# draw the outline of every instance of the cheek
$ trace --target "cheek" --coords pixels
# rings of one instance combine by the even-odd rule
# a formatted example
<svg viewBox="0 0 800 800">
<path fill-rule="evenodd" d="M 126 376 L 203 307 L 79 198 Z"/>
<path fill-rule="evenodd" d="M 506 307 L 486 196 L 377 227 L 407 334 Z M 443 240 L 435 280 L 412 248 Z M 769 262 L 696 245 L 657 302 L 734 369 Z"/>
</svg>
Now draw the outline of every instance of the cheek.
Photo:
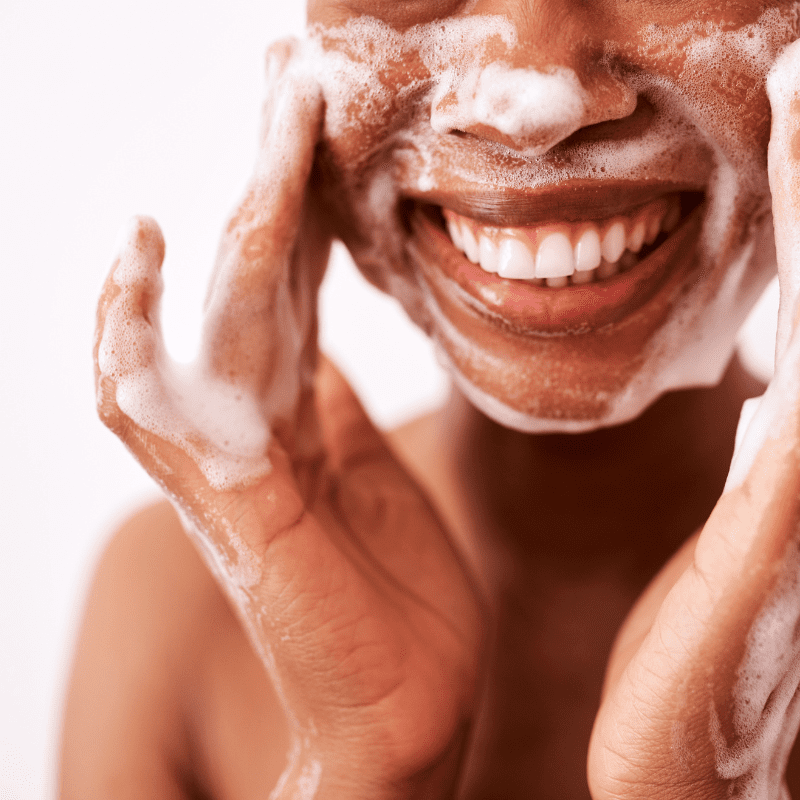
<svg viewBox="0 0 800 800">
<path fill-rule="evenodd" d="M 736 169 L 764 171 L 766 163 L 766 149 L 769 137 L 770 111 L 765 89 L 765 77 L 783 47 L 799 35 L 797 15 L 782 4 L 751 18 L 711 22 L 689 19 L 676 25 L 649 23 L 638 28 L 632 44 L 617 47 L 615 54 L 621 68 L 629 74 L 632 82 L 640 84 L 640 90 L 655 96 L 661 106 L 673 106 L 671 110 L 689 119 Z"/>
<path fill-rule="evenodd" d="M 415 106 L 415 99 L 427 89 L 429 76 L 417 53 L 405 46 L 401 35 L 389 28 L 366 20 L 356 20 L 343 27 L 332 29 L 313 28 L 309 48 L 316 77 L 322 88 L 326 105 L 323 140 L 328 151 L 345 172 L 357 172 L 387 147 L 394 132 L 402 128 Z"/>
</svg>

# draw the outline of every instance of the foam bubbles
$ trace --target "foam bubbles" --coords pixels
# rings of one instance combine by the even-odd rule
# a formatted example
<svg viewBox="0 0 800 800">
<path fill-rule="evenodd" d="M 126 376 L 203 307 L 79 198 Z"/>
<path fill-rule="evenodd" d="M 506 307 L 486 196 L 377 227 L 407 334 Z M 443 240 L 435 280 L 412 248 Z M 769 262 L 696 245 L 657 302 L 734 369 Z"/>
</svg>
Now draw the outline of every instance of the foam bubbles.
<svg viewBox="0 0 800 800">
<path fill-rule="evenodd" d="M 736 333 L 775 265 L 769 213 L 769 187 L 759 147 L 741 123 L 742 108 L 763 109 L 765 75 L 784 45 L 799 32 L 797 2 L 765 10 L 755 22 L 734 29 L 702 20 L 673 26 L 642 24 L 643 41 L 633 59 L 656 64 L 655 68 L 624 69 L 627 42 L 605 42 L 599 65 L 627 98 L 645 97 L 657 112 L 641 135 L 610 141 L 585 141 L 565 155 L 554 145 L 586 121 L 589 100 L 577 74 L 565 65 L 553 64 L 539 71 L 510 65 L 510 56 L 519 38 L 513 23 L 501 16 L 460 16 L 413 27 L 401 33 L 372 18 L 360 17 L 339 28 L 312 27 L 310 46 L 327 102 L 326 135 L 332 139 L 348 133 L 357 141 L 359 128 L 385 131 L 384 138 L 362 134 L 361 139 L 380 149 L 384 170 L 367 167 L 371 153 L 365 153 L 363 204 L 357 211 L 370 224 L 371 240 L 354 253 L 357 263 L 390 285 L 393 264 L 405 263 L 407 245 L 394 213 L 400 196 L 398 173 L 415 182 L 420 193 L 446 189 L 439 181 L 477 191 L 530 190 L 586 179 L 650 180 L 666 176 L 685 185 L 705 185 L 707 201 L 698 251 L 704 272 L 715 275 L 714 282 L 699 281 L 677 298 L 670 316 L 652 338 L 637 377 L 608 404 L 608 417 L 597 426 L 632 418 L 666 390 L 717 384 L 734 350 Z M 474 124 L 495 128 L 501 137 L 472 137 L 459 159 L 457 144 L 443 149 L 441 137 Z M 523 430 L 541 430 L 542 420 L 518 420 L 512 409 L 498 408 L 492 416 Z M 476 341 L 469 361 L 491 371 L 491 357 Z M 461 375 L 460 383 L 483 408 L 493 405 Z M 429 326 L 432 311 L 417 300 L 412 303 L 416 318 Z M 459 349 L 469 345 L 454 335 L 438 344 Z M 676 75 L 664 75 L 658 69 L 659 60 L 679 67 Z M 742 213 L 749 214 L 748 228 L 742 237 Z M 386 66 L 399 67 L 387 78 Z M 406 75 L 397 87 L 397 74 Z"/>
<path fill-rule="evenodd" d="M 800 638 L 797 633 L 800 622 L 800 605 L 796 602 L 800 588 L 800 551 L 795 543 L 790 545 L 777 583 L 752 625 L 747 638 L 744 657 L 736 672 L 736 681 L 732 691 L 733 711 L 733 741 L 727 742 L 715 708 L 710 708 L 711 730 L 717 772 L 720 778 L 733 782 L 730 790 L 741 800 L 778 800 L 784 797 L 782 779 L 800 720 L 800 704 L 794 699 L 800 683 Z"/>
<path fill-rule="evenodd" d="M 800 302 L 800 156 L 798 149 L 800 128 L 800 45 L 796 42 L 786 48 L 770 72 L 767 87 L 772 107 L 772 131 L 769 150 L 770 178 L 774 196 L 774 206 L 780 289 L 780 304 L 778 318 L 778 338 L 775 355 L 780 358 L 788 344 L 792 330 L 797 322 L 797 313 Z"/>
<path fill-rule="evenodd" d="M 114 273 L 115 292 L 110 292 L 101 339 L 98 345 L 98 366 L 102 377 L 111 379 L 115 385 L 115 401 L 121 412 L 140 428 L 175 445 L 190 456 L 213 488 L 220 491 L 251 483 L 268 472 L 271 467 L 266 456 L 269 434 L 263 415 L 249 394 L 208 374 L 200 364 L 178 365 L 166 354 L 158 320 L 158 299 L 161 295 L 162 281 L 158 267 L 163 256 L 163 239 L 154 221 L 140 221 L 126 233 L 126 241 Z M 161 472 L 165 477 L 172 471 L 168 465 L 161 464 Z M 153 451 L 149 457 L 158 460 L 158 454 Z"/>
<path fill-rule="evenodd" d="M 542 154 L 582 126 L 589 100 L 575 72 L 565 67 L 558 67 L 544 74 L 532 69 L 510 68 L 503 63 L 493 62 L 483 67 L 471 69 L 461 76 L 451 69 L 440 78 L 432 100 L 431 125 L 441 135 L 454 130 L 467 131 L 477 125 L 490 127 L 507 137 L 527 143 L 517 150 L 529 157 Z"/>
</svg>

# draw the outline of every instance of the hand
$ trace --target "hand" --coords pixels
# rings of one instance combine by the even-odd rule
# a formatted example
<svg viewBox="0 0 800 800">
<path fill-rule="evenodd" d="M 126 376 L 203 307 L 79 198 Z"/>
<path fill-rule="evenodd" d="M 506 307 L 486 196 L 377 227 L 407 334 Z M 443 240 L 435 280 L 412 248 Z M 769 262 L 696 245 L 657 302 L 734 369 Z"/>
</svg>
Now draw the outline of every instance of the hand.
<svg viewBox="0 0 800 800">
<path fill-rule="evenodd" d="M 323 98 L 295 43 L 272 48 L 261 154 L 250 187 L 225 232 L 207 301 L 202 356 L 190 369 L 179 369 L 166 356 L 157 321 L 164 243 L 154 221 L 136 220 L 112 269 L 100 300 L 95 354 L 99 415 L 165 490 L 232 603 L 283 702 L 294 739 L 292 759 L 274 797 L 294 797 L 316 787 L 315 797 L 442 797 L 451 792 L 474 704 L 483 632 L 482 605 L 465 567 L 426 497 L 391 454 L 342 377 L 327 361 L 316 367 L 316 295 L 330 246 L 309 183 L 324 111 Z"/>
<path fill-rule="evenodd" d="M 603 700 L 593 731 L 589 761 L 589 778 L 594 800 L 629 798 L 787 798 L 783 773 L 800 725 L 800 327 L 797 323 L 800 295 L 800 95 L 800 41 L 786 49 L 772 71 L 768 85 L 773 114 L 769 161 L 781 295 L 776 373 L 763 397 L 746 405 L 726 489 L 699 536 L 692 539 L 661 572 L 636 605 L 620 633 L 609 664 Z"/>
</svg>

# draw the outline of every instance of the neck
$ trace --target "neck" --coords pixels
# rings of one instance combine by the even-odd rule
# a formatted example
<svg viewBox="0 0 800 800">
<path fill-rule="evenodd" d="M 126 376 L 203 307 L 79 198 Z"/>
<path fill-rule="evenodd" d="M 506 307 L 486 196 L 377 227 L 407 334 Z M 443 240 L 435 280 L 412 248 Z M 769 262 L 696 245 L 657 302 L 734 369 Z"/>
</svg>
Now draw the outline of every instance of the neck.
<svg viewBox="0 0 800 800">
<path fill-rule="evenodd" d="M 586 434 L 528 435 L 505 429 L 478 412 L 461 395 L 454 395 L 440 418 L 440 442 L 448 443 L 450 472 L 469 508 L 465 516 L 478 522 L 472 535 L 480 540 L 472 547 L 492 549 L 520 567 L 537 565 L 552 571 L 581 572 L 589 565 L 614 560 L 622 554 L 635 557 L 641 568 L 655 570 L 685 539 L 703 525 L 721 492 L 726 478 L 742 403 L 764 389 L 734 361 L 717 387 L 672 393 L 662 398 L 637 419 L 627 424 Z"/>
<path fill-rule="evenodd" d="M 447 460 L 457 496 L 462 498 L 461 532 L 493 605 L 493 641 L 488 654 L 486 692 L 477 724 L 464 797 L 486 797 L 502 783 L 504 797 L 588 798 L 585 777 L 586 749 L 600 697 L 606 661 L 616 633 L 634 600 L 683 541 L 703 525 L 724 486 L 742 401 L 764 390 L 734 362 L 718 387 L 666 395 L 638 419 L 626 425 L 589 434 L 528 436 L 499 427 L 456 396 L 441 417 L 439 441 L 449 447 Z"/>
<path fill-rule="evenodd" d="M 468 798 L 503 797 L 588 798 L 585 780 L 586 747 L 599 700 L 606 661 L 616 632 L 637 595 L 680 544 L 703 524 L 723 489 L 742 402 L 764 390 L 734 362 L 717 388 L 670 393 L 630 424 L 588 434 L 531 436 L 504 429 L 476 411 L 462 396 L 454 395 L 446 409 L 400 429 L 391 437 L 402 459 L 430 492 L 491 599 L 493 628 L 487 655 L 487 678 L 463 795 Z"/>
</svg>

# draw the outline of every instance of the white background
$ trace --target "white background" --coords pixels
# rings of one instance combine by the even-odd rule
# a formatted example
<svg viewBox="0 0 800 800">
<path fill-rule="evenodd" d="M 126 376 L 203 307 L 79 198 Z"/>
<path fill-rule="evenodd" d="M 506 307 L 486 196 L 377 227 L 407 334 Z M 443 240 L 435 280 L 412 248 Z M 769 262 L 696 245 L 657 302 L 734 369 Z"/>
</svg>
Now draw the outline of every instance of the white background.
<svg viewBox="0 0 800 800">
<path fill-rule="evenodd" d="M 178 357 L 189 358 L 195 345 L 204 286 L 222 223 L 244 185 L 254 154 L 266 43 L 303 28 L 303 0 L 202 0 L 186 1 L 3 0 L 0 24 L 0 416 L 0 800 L 54 796 L 55 749 L 70 651 L 92 568 L 110 528 L 135 506 L 155 496 L 153 484 L 94 416 L 91 359 L 94 304 L 111 259 L 118 230 L 133 213 L 148 213 L 160 221 L 167 239 L 165 329 L 170 348 Z M 389 427 L 442 400 L 447 386 L 423 337 L 407 327 L 399 309 L 364 285 L 341 257 L 331 270 L 323 296 L 323 337 L 326 348 L 339 360 L 379 424 Z M 768 369 L 774 331 L 769 308 L 753 325 L 763 334 L 756 348 Z"/>
</svg>

